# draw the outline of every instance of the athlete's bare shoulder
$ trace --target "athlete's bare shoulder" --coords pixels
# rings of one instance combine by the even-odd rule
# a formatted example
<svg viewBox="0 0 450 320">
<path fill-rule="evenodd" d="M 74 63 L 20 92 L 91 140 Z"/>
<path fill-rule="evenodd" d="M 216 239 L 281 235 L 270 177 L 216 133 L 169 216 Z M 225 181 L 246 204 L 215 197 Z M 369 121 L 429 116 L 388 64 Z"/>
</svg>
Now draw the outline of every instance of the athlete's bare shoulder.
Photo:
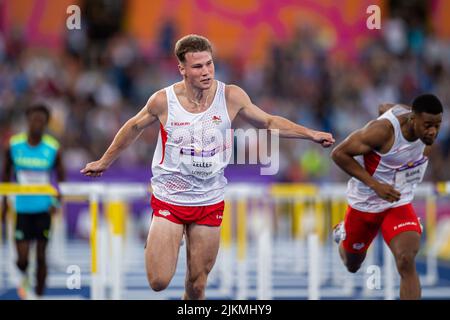
<svg viewBox="0 0 450 320">
<path fill-rule="evenodd" d="M 238 86 L 233 84 L 226 84 L 225 87 L 225 96 L 227 104 L 233 107 L 239 109 L 236 111 L 238 111 L 244 107 L 249 105 L 252 104 L 251 100 L 249 96 L 246 92 L 245 90 Z"/>
<path fill-rule="evenodd" d="M 384 137 L 394 133 L 394 129 L 390 121 L 387 119 L 381 118 L 383 119 L 376 119 L 369 122 L 362 128 L 368 130 L 372 134 Z"/>
<path fill-rule="evenodd" d="M 179 81 L 179 82 L 174 83 L 173 87 L 174 91 L 177 96 L 184 95 L 185 85 L 184 87 L 183 81 Z"/>
<path fill-rule="evenodd" d="M 410 106 L 402 104 L 398 104 L 395 106 L 398 106 L 410 111 L 412 108 Z"/>
<path fill-rule="evenodd" d="M 379 116 L 380 116 L 386 112 L 394 107 L 401 107 L 407 110 L 411 110 L 411 107 L 407 105 L 402 104 L 384 103 L 383 103 L 378 106 L 378 112 Z"/>
<path fill-rule="evenodd" d="M 250 98 L 244 90 L 238 86 L 233 84 L 225 84 L 225 98 L 227 105 L 229 116 L 232 121 L 240 111 L 247 106 L 251 106 L 252 103 Z"/>
<path fill-rule="evenodd" d="M 376 150 L 382 153 L 387 152 L 390 148 L 393 142 L 394 134 L 394 127 L 388 119 L 377 119 L 371 121 L 364 127 L 360 130 L 361 138 L 374 148 Z"/>
<path fill-rule="evenodd" d="M 166 93 L 164 89 L 160 89 L 151 96 L 150 97 L 147 102 L 146 107 L 148 112 L 153 115 L 157 117 L 159 117 L 165 113 L 167 113 L 167 98 Z"/>
<path fill-rule="evenodd" d="M 247 93 L 241 88 L 238 86 L 234 84 L 225 84 L 225 95 L 227 99 L 228 100 L 233 101 L 241 99 L 246 96 L 248 97 Z"/>
<path fill-rule="evenodd" d="M 389 121 L 386 119 L 376 119 L 378 120 L 373 120 L 366 124 L 363 128 L 353 131 L 345 140 L 338 144 L 333 151 L 332 157 L 335 157 L 342 152 L 352 156 L 354 156 L 366 154 L 374 150 L 382 153 L 386 150 L 388 142 L 393 140 L 393 127 L 391 131 Z"/>
</svg>

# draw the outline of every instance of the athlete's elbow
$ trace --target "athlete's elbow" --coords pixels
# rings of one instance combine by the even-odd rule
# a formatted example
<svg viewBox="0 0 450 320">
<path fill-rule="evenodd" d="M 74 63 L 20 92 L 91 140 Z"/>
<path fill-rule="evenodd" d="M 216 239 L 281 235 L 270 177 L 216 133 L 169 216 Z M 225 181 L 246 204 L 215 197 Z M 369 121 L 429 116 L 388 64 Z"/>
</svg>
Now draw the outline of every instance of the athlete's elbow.
<svg viewBox="0 0 450 320">
<path fill-rule="evenodd" d="M 261 122 L 261 129 L 269 129 L 267 130 L 280 129 L 278 128 L 277 127 L 275 121 L 276 120 L 274 116 L 269 116 Z"/>
<path fill-rule="evenodd" d="M 334 147 L 331 153 L 331 157 L 332 159 L 335 163 L 339 162 L 339 160 L 341 157 L 341 151 L 339 147 L 335 147 L 335 149 Z"/>
<path fill-rule="evenodd" d="M 137 120 L 136 117 L 134 117 L 130 119 L 122 126 L 122 129 L 131 131 L 132 132 L 139 132 L 140 130 L 138 122 L 138 118 Z"/>
<path fill-rule="evenodd" d="M 340 166 L 347 161 L 345 160 L 348 159 L 348 155 L 342 147 L 338 145 L 338 146 L 333 149 L 331 153 L 331 157 L 334 162 L 339 166 Z"/>
</svg>

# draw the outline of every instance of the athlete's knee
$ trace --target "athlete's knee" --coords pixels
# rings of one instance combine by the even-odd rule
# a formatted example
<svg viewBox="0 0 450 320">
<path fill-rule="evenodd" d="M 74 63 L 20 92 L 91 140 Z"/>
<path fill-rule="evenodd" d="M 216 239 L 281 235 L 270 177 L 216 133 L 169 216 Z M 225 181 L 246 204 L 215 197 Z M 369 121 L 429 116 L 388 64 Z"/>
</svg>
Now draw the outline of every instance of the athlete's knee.
<svg viewBox="0 0 450 320">
<path fill-rule="evenodd" d="M 190 294 L 192 299 L 198 299 L 202 297 L 203 296 L 206 289 L 207 277 L 207 273 L 205 272 L 195 277 L 189 277 L 187 280 Z"/>
<path fill-rule="evenodd" d="M 204 296 L 206 288 L 206 283 L 196 282 L 190 286 L 190 299 L 200 299 Z"/>
<path fill-rule="evenodd" d="M 149 279 L 149 284 L 152 289 L 152 290 L 157 291 L 155 292 L 161 291 L 167 288 L 169 284 L 169 281 L 164 281 L 166 280 L 155 278 L 157 279 Z"/>
<path fill-rule="evenodd" d="M 167 288 L 171 280 L 160 276 L 154 275 L 152 273 L 148 273 L 147 275 L 148 281 L 149 284 L 152 289 L 152 290 L 157 291 L 155 292 L 161 291 Z"/>
<path fill-rule="evenodd" d="M 28 261 L 25 259 L 18 259 L 16 263 L 16 264 L 20 271 L 25 272 L 27 269 L 28 265 Z"/>
<path fill-rule="evenodd" d="M 355 255 L 348 252 L 342 247 L 340 249 L 340 255 L 345 266 L 349 273 L 356 273 L 360 268 L 365 257 L 365 253 L 364 255 Z"/>
<path fill-rule="evenodd" d="M 361 265 L 362 264 L 348 263 L 346 265 L 347 270 L 351 273 L 355 273 L 360 269 Z"/>
<path fill-rule="evenodd" d="M 411 272 L 414 272 L 415 268 L 415 260 L 416 252 L 412 251 L 404 251 L 399 253 L 395 255 L 397 268 L 401 276 L 402 275 L 407 274 Z"/>
</svg>

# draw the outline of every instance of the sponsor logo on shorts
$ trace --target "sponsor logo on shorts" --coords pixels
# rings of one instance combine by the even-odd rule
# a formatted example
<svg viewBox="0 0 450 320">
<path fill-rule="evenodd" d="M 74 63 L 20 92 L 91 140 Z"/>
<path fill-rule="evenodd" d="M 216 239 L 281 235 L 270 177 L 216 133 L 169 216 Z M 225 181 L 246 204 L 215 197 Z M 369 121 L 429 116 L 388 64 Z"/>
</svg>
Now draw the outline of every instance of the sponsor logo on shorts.
<svg viewBox="0 0 450 320">
<path fill-rule="evenodd" d="M 399 224 L 396 226 L 395 225 L 393 229 L 396 230 L 403 227 L 411 225 L 416 226 L 417 226 L 417 223 L 413 221 L 409 222 L 406 222 Z"/>
<path fill-rule="evenodd" d="M 159 212 L 158 210 L 159 214 L 165 217 L 171 214 L 168 210 L 159 210 Z"/>
<path fill-rule="evenodd" d="M 23 240 L 24 238 L 24 232 L 20 230 L 16 230 L 15 233 L 15 239 L 18 240 Z"/>
<path fill-rule="evenodd" d="M 216 219 L 221 220 L 222 220 L 222 216 L 220 215 L 216 215 Z"/>
<path fill-rule="evenodd" d="M 352 245 L 353 249 L 357 250 L 361 250 L 365 245 L 365 243 L 355 243 Z"/>
</svg>

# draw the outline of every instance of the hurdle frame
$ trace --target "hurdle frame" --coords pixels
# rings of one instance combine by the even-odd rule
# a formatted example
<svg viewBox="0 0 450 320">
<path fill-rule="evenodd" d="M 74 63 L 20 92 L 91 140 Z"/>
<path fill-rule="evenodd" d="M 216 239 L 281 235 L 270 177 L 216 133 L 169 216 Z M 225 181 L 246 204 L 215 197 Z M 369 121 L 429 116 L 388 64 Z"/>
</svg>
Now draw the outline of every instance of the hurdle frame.
<svg viewBox="0 0 450 320">
<path fill-rule="evenodd" d="M 91 255 L 91 299 L 102 299 L 109 298 L 104 294 L 106 285 L 112 287 L 111 298 L 120 300 L 123 283 L 121 267 L 119 263 L 123 254 L 119 242 L 123 244 L 126 204 L 131 200 L 149 196 L 151 192 L 145 184 L 136 183 L 126 184 L 80 183 L 61 183 L 59 188 L 63 197 L 84 196 L 89 204 L 91 227 L 90 235 Z M 233 267 L 231 246 L 233 242 L 232 225 L 232 202 L 237 200 L 238 214 L 237 251 L 238 261 L 245 261 L 247 249 L 247 202 L 253 198 L 275 196 L 293 201 L 293 236 L 296 241 L 303 238 L 306 234 L 300 228 L 305 212 L 305 199 L 311 199 L 323 202 L 314 204 L 315 214 L 325 214 L 323 201 L 331 201 L 331 223 L 337 222 L 337 213 L 342 214 L 342 197 L 344 196 L 342 184 L 328 184 L 319 188 L 314 185 L 288 185 L 254 186 L 246 184 L 228 186 L 226 199 L 225 212 L 221 233 L 221 247 L 224 252 L 228 251 L 228 258 L 222 261 Z M 435 184 L 425 183 L 418 186 L 415 194 L 426 198 L 426 219 L 427 241 L 425 248 L 427 252 L 427 274 L 421 277 L 421 281 L 427 284 L 433 284 L 438 280 L 437 267 L 437 252 L 433 249 L 432 242 L 435 238 L 436 218 L 436 203 L 437 195 L 450 194 L 450 182 Z M 20 185 L 12 183 L 1 183 L 0 188 L 0 195 L 33 194 L 39 194 L 57 195 L 58 191 L 50 185 Z M 111 250 L 100 246 L 104 242 L 99 235 L 99 226 L 106 222 L 113 240 Z M 221 287 L 224 292 L 230 293 L 233 286 L 233 278 L 230 271 L 222 267 L 223 283 Z M 99 253 L 110 250 L 112 254 L 113 266 L 111 270 L 99 268 L 101 259 Z M 100 207 L 101 202 L 111 205 L 111 214 L 109 218 L 101 214 Z M 325 232 L 323 226 L 315 229 L 320 242 Z M 111 272 L 113 283 L 101 279 L 107 272 Z M 246 288 L 241 288 L 241 296 L 244 300 L 247 296 Z M 299 271 L 306 271 L 300 266 Z M 242 274 L 246 277 L 246 269 Z"/>
</svg>

